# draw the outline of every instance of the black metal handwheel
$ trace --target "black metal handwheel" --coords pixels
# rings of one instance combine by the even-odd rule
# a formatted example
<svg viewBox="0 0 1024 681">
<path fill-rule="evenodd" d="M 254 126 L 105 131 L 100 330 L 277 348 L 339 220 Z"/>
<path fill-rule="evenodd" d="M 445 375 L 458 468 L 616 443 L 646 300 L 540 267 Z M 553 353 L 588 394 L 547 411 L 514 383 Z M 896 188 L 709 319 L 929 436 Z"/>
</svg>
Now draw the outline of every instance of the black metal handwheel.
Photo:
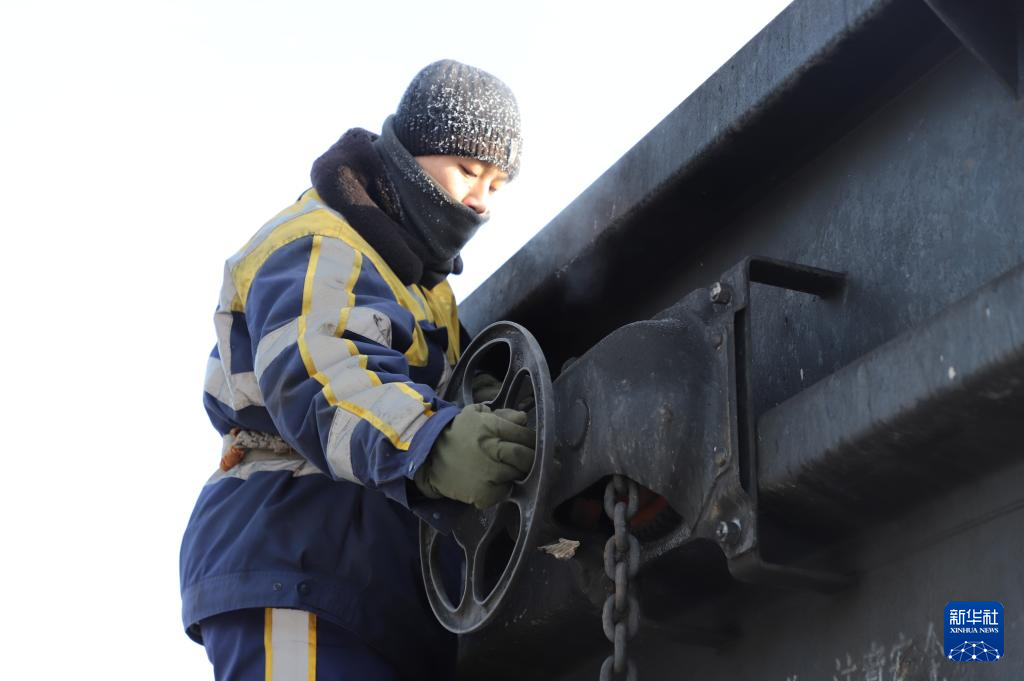
<svg viewBox="0 0 1024 681">
<path fill-rule="evenodd" d="M 539 344 L 525 328 L 512 322 L 496 322 L 482 331 L 467 348 L 456 366 L 443 397 L 461 407 L 473 402 L 471 381 L 480 370 L 491 373 L 502 382 L 497 396 L 486 404 L 493 409 L 509 407 L 528 411 L 529 424 L 536 432 L 536 457 L 530 472 L 522 481 L 514 483 L 508 498 L 483 512 L 468 506 L 454 526 L 452 536 L 464 555 L 459 594 L 452 593 L 452 583 L 446 586 L 442 569 L 442 538 L 435 529 L 421 521 L 419 539 L 422 572 L 428 600 L 439 622 L 452 633 L 463 634 L 478 630 L 491 621 L 526 563 L 526 555 L 536 544 L 541 522 L 543 494 L 549 483 L 554 441 L 554 399 L 549 371 Z"/>
</svg>

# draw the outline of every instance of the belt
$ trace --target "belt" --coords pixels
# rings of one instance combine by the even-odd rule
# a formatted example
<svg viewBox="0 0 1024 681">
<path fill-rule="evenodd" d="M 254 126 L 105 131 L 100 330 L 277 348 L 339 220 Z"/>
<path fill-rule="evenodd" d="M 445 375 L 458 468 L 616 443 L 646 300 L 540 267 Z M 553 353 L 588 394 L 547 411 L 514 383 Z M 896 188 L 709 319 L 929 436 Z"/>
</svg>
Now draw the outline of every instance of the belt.
<svg viewBox="0 0 1024 681">
<path fill-rule="evenodd" d="M 240 463 L 244 460 L 251 460 L 273 458 L 302 458 L 300 454 L 279 436 L 262 432 L 245 430 L 236 427 L 223 436 L 223 444 L 220 469 L 226 472 Z"/>
<path fill-rule="evenodd" d="M 291 471 L 293 478 L 311 474 L 322 474 L 324 473 L 278 436 L 266 433 L 235 428 L 223 437 L 222 455 L 219 468 L 207 482 L 207 485 L 228 477 L 245 480 L 254 473 L 264 471 Z"/>
</svg>

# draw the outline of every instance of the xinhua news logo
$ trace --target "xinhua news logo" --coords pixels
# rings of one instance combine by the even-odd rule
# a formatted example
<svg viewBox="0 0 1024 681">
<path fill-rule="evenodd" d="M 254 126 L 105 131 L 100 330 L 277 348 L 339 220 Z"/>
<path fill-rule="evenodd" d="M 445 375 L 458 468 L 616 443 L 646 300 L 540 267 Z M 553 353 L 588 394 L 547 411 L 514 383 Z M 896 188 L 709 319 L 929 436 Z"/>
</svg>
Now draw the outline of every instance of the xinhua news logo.
<svg viewBox="0 0 1024 681">
<path fill-rule="evenodd" d="M 952 661 L 995 661 L 1003 658 L 1004 630 L 1003 606 L 997 601 L 953 601 L 945 605 L 945 630 L 944 643 L 946 656 Z"/>
</svg>

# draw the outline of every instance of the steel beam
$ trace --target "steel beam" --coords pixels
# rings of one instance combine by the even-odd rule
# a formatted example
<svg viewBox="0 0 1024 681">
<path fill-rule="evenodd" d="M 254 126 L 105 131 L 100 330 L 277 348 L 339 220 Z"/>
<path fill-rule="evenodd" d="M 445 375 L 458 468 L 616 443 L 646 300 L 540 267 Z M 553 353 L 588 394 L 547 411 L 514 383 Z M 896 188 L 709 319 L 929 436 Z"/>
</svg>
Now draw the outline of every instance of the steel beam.
<svg viewBox="0 0 1024 681">
<path fill-rule="evenodd" d="M 758 421 L 757 435 L 761 501 L 789 524 L 803 524 L 836 535 L 838 529 L 861 528 L 921 499 L 987 474 L 1019 457 L 1024 436 L 1024 266 L 1020 265 L 918 326 L 764 413 Z"/>
<path fill-rule="evenodd" d="M 973 54 L 993 71 L 1014 96 L 1021 96 L 1020 62 L 1022 58 L 1021 38 L 1022 34 L 1022 4 L 1016 0 L 924 0 L 939 18 L 964 45 Z"/>
<path fill-rule="evenodd" d="M 461 305 L 462 320 L 473 331 L 501 318 L 518 321 L 532 330 L 556 367 L 567 357 L 579 354 L 620 325 L 652 316 L 660 307 L 642 308 L 652 289 L 664 289 L 664 271 L 679 267 L 680 255 L 696 251 L 704 241 L 715 239 L 730 220 L 784 183 L 793 172 L 860 123 L 869 114 L 959 46 L 956 40 L 925 5 L 915 0 L 851 0 L 847 2 L 796 2 L 790 6 L 578 197 Z M 573 334 L 565 334 L 559 320 L 573 319 Z"/>
</svg>

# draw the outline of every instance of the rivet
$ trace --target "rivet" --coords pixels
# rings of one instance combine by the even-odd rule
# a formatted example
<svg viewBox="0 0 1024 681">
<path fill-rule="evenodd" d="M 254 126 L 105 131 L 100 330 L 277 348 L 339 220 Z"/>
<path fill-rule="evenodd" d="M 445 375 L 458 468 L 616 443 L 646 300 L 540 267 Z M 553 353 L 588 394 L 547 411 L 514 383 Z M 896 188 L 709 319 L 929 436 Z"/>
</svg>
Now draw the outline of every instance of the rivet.
<svg viewBox="0 0 1024 681">
<path fill-rule="evenodd" d="M 710 293 L 710 300 L 716 304 L 727 304 L 731 301 L 732 293 L 730 288 L 728 285 L 721 282 L 716 282 L 711 286 Z"/>
<path fill-rule="evenodd" d="M 735 519 L 726 521 L 724 520 L 719 522 L 716 527 L 716 537 L 719 542 L 724 545 L 734 545 L 739 539 L 742 527 L 739 521 Z"/>
</svg>

